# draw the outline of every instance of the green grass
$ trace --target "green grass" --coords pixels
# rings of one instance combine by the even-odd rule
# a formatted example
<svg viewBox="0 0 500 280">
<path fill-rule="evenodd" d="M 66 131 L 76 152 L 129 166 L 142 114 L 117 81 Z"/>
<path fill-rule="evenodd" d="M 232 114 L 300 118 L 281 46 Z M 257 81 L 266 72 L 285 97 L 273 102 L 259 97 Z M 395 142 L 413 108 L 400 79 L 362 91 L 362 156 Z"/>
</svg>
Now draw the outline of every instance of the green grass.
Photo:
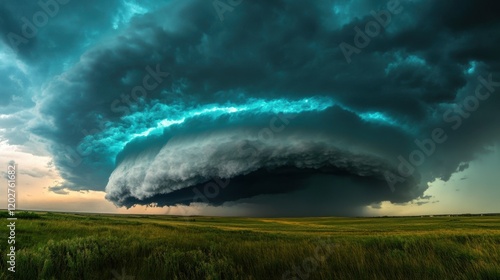
<svg viewBox="0 0 500 280">
<path fill-rule="evenodd" d="M 18 213 L 16 225 L 16 276 L 7 270 L 7 237 L 1 244 L 0 279 L 121 279 L 122 272 L 134 277 L 125 279 L 365 279 L 500 279 L 500 216 L 468 217 L 354 218 L 239 218 L 154 216 L 132 215 L 128 216 L 112 215 L 46 213 Z M 6 212 L 2 211 L 0 216 L 4 221 L 3 237 L 8 235 Z"/>
</svg>

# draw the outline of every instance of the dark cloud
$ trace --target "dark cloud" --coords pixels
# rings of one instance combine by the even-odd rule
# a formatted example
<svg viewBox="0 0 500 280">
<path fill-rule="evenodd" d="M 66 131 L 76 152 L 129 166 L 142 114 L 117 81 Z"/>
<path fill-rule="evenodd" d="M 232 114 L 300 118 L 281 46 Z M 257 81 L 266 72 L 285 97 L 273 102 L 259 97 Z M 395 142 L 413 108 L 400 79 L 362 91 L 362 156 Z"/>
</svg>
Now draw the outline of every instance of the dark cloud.
<svg viewBox="0 0 500 280">
<path fill-rule="evenodd" d="M 35 170 L 21 170 L 20 169 L 19 174 L 24 174 L 34 178 L 41 178 L 49 175 L 50 174 L 46 171 L 38 169 L 33 169 Z"/>
<path fill-rule="evenodd" d="M 385 194 L 386 200 L 405 201 L 415 194 L 423 192 L 425 188 L 417 186 L 415 178 L 408 179 L 404 184 L 397 184 L 393 193 L 385 181 L 385 171 L 397 172 L 395 167 L 389 161 L 371 154 L 375 148 L 354 143 L 347 145 L 340 137 L 336 139 L 331 136 L 297 129 L 295 124 L 289 128 L 292 133 L 283 133 L 270 140 L 259 139 L 257 131 L 233 129 L 227 132 L 197 134 L 193 137 L 175 137 L 167 141 L 161 149 L 152 149 L 136 154 L 125 156 L 111 176 L 107 188 L 108 197 L 119 205 L 129 207 L 141 201 L 161 205 L 188 204 L 192 202 L 208 202 L 215 205 L 263 194 L 287 193 L 311 186 L 313 180 L 317 185 L 332 186 L 336 177 L 351 177 L 351 181 L 366 188 L 363 192 L 367 199 L 377 199 L 367 194 L 374 193 Z M 343 187 L 347 193 L 354 191 L 345 181 Z M 317 181 L 321 177 L 326 179 Z"/>
<path fill-rule="evenodd" d="M 499 19 L 493 11 L 500 5 L 493 1 L 400 1 L 401 13 L 393 14 L 386 28 L 348 62 L 339 47 L 341 43 L 355 44 L 356 28 L 364 29 L 367 23 L 375 20 L 371 12 L 385 10 L 389 1 L 328 1 L 300 2 L 287 0 L 265 1 L 245 1 L 226 13 L 222 22 L 211 1 L 188 0 L 184 1 L 145 1 L 70 2 L 19 52 L 18 58 L 28 64 L 32 73 L 39 73 L 29 82 L 40 86 L 34 88 L 35 118 L 28 124 L 29 131 L 49 141 L 54 164 L 65 180 L 64 184 L 51 190 L 107 190 L 107 198 L 119 206 L 139 204 L 175 205 L 192 203 L 195 193 L 215 180 L 230 180 L 229 184 L 204 202 L 215 205 L 257 205 L 250 212 L 256 215 L 271 213 L 278 215 L 357 213 L 365 206 L 387 201 L 401 203 L 420 198 L 430 182 L 439 179 L 448 180 L 453 173 L 464 171 L 470 161 L 487 152 L 487 148 L 500 139 L 498 106 L 500 88 L 494 83 L 500 80 L 498 57 Z M 4 41 L 8 32 L 19 32 L 19 15 L 31 15 L 40 8 L 35 5 L 1 4 L 0 32 Z M 447 140 L 435 144 L 423 160 L 410 175 L 401 177 L 401 157 L 411 162 L 411 156 L 421 148 L 417 143 L 428 143 L 437 127 L 444 132 Z M 460 113 L 459 108 L 469 108 L 479 84 L 491 94 L 484 100 L 477 99 L 477 108 Z M 11 91 L 25 91 L 6 79 Z M 394 174 L 395 184 L 387 183 L 387 174 Z M 6 131 L 14 141 L 19 130 Z M 2 101 L 8 106 L 12 95 Z M 496 81 L 486 86 L 483 79 Z"/>
<path fill-rule="evenodd" d="M 48 190 L 57 194 L 64 195 L 70 194 L 66 187 L 59 185 L 57 186 L 52 186 L 48 187 Z"/>
</svg>

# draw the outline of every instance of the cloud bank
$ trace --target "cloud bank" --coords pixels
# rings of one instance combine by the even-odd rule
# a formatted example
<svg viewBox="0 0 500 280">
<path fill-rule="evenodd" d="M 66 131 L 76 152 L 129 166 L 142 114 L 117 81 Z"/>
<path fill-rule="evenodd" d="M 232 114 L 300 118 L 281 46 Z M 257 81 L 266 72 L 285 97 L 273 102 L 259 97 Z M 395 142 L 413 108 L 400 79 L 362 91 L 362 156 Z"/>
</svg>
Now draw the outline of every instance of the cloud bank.
<svg viewBox="0 0 500 280">
<path fill-rule="evenodd" d="M 500 20 L 494 12 L 499 3 L 492 1 L 345 1 L 245 1 L 222 12 L 211 1 L 117 1 L 58 4 L 59 10 L 25 43 L 13 44 L 8 34 L 23 34 L 24 16 L 28 19 L 43 8 L 38 5 L 0 4 L 2 49 L 2 73 L 14 73 L 12 77 L 2 76 L 7 87 L 0 102 L 2 137 L 15 144 L 25 143 L 30 133 L 39 137 L 54 159 L 54 164 L 65 181 L 57 190 L 106 190 L 108 199 L 118 206 L 131 207 L 138 204 L 165 206 L 199 203 L 231 207 L 256 204 L 249 215 L 356 214 L 365 206 L 383 201 L 400 203 L 423 197 L 428 183 L 467 169 L 467 163 L 484 153 L 499 139 L 499 44 Z M 347 59 L 341 46 L 343 42 L 357 48 Z M 398 8 L 384 24 L 380 22 L 389 7 Z M 370 42 L 361 48 L 357 43 L 364 38 Z M 378 33 L 369 28 L 378 25 Z M 12 124 L 26 122 L 26 127 Z"/>
</svg>

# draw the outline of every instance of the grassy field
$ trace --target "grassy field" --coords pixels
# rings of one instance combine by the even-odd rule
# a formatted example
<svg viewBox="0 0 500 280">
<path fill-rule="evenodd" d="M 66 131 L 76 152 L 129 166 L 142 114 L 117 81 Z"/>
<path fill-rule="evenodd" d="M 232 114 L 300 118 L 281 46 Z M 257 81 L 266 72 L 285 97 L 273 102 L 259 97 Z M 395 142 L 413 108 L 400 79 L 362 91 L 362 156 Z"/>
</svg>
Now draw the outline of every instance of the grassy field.
<svg viewBox="0 0 500 280">
<path fill-rule="evenodd" d="M 4 222 L 0 274 L 0 279 L 129 279 L 356 279 L 500 279 L 500 216 L 468 217 L 352 218 L 230 218 L 208 217 L 136 216 L 47 213 L 17 213 L 16 232 L 16 268 L 15 277 L 7 270 L 8 234 L 7 212 L 0 212 Z"/>
</svg>

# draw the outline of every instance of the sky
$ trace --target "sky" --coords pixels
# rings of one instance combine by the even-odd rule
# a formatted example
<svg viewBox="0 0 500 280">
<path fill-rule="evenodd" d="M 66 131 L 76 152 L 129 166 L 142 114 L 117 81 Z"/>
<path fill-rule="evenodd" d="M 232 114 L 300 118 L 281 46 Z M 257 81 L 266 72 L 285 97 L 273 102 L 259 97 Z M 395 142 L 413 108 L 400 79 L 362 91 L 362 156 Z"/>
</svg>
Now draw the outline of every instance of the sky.
<svg viewBox="0 0 500 280">
<path fill-rule="evenodd" d="M 500 5 L 496 1 L 364 0 L 273 1 L 255 0 L 132 0 L 88 1 L 60 0 L 21 1 L 7 0 L 0 2 L 0 171 L 6 180 L 8 166 L 16 165 L 16 207 L 22 209 L 114 213 L 136 213 L 192 215 L 291 216 L 349 216 L 418 215 L 499 212 L 500 152 L 500 20 L 496 12 Z M 7 193 L 7 179 L 0 190 Z M 0 207 L 5 208 L 8 201 L 0 201 Z"/>
</svg>

